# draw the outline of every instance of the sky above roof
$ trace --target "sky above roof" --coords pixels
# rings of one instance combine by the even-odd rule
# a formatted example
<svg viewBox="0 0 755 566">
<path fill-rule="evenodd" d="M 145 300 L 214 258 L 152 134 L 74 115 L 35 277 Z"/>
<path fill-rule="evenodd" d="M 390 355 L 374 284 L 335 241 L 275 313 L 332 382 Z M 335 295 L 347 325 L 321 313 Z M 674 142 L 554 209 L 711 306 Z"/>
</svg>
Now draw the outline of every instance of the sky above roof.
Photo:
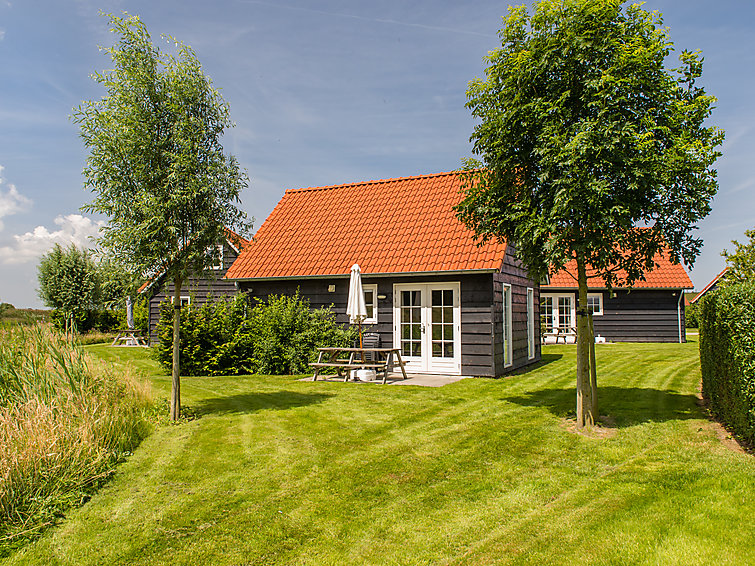
<svg viewBox="0 0 755 566">
<path fill-rule="evenodd" d="M 259 227 L 288 188 L 319 186 L 448 171 L 460 167 L 462 157 L 470 155 L 469 137 L 475 124 L 464 105 L 467 82 L 483 74 L 485 54 L 497 46 L 497 35 L 507 4 L 482 0 L 471 4 L 444 0 L 323 1 L 189 0 L 0 0 L 0 300 L 21 307 L 38 306 L 36 271 L 39 257 L 55 243 L 85 245 L 104 219 L 80 212 L 92 195 L 83 189 L 82 171 L 87 155 L 70 116 L 81 100 L 100 98 L 104 93 L 90 77 L 93 71 L 111 68 L 109 58 L 97 48 L 115 41 L 99 11 L 140 15 L 157 43 L 165 33 L 193 46 L 202 65 L 229 104 L 236 127 L 225 135 L 224 145 L 248 172 L 251 185 L 242 196 L 243 206 Z M 699 290 L 724 267 L 720 252 L 755 224 L 755 172 L 751 164 L 755 149 L 755 36 L 752 32 L 755 4 L 738 0 L 719 0 L 714 7 L 702 0 L 649 0 L 644 8 L 662 11 L 677 49 L 701 49 L 706 60 L 702 83 L 719 100 L 711 122 L 727 131 L 722 157 L 717 164 L 720 186 L 711 215 L 699 225 L 705 246 L 690 275 Z"/>
</svg>

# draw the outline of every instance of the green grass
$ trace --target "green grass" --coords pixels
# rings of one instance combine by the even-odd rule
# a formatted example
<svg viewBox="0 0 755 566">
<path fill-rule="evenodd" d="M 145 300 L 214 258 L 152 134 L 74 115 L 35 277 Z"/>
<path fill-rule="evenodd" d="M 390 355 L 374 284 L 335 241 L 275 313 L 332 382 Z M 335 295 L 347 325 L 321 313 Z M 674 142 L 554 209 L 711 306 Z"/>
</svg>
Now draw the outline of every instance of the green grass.
<svg viewBox="0 0 755 566">
<path fill-rule="evenodd" d="M 11 557 L 7 564 L 257 564 L 596 564 L 601 565 L 754 564 L 755 461 L 752 456 L 728 449 L 696 401 L 700 378 L 696 342 L 686 344 L 604 345 L 597 346 L 601 411 L 612 425 L 588 436 L 573 431 L 574 347 L 547 346 L 542 364 L 534 370 L 502 380 L 468 379 L 439 389 L 326 382 L 302 382 L 293 377 L 183 378 L 183 402 L 197 409 L 201 418 L 159 429 L 143 443 L 106 488 L 39 541 Z M 89 346 L 89 351 L 116 362 L 134 364 L 151 376 L 157 395 L 168 395 L 169 381 L 142 349 Z"/>
</svg>

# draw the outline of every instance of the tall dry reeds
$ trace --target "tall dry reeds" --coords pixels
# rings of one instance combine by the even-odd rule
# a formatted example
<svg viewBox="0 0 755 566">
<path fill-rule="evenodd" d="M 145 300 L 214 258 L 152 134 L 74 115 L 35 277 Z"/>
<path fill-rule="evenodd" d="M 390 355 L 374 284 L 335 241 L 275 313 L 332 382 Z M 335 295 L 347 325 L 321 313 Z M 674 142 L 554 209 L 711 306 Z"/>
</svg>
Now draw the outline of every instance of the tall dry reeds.
<svg viewBox="0 0 755 566">
<path fill-rule="evenodd" d="M 149 430 L 148 410 L 151 405 L 149 386 L 134 375 L 88 356 L 50 327 L 40 326 L 0 329 L 0 556 L 56 521 L 68 507 L 84 501 L 113 473 L 115 464 L 134 449 Z"/>
</svg>

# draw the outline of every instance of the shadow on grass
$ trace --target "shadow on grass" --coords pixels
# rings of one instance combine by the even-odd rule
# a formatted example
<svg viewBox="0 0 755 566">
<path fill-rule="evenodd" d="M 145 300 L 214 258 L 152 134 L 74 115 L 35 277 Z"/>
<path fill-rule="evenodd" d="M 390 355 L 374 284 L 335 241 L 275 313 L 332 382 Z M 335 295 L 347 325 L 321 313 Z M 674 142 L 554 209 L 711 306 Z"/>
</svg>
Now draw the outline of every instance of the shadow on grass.
<svg viewBox="0 0 755 566">
<path fill-rule="evenodd" d="M 240 413 L 252 413 L 264 410 L 282 410 L 320 403 L 333 395 L 318 393 L 301 393 L 284 390 L 270 393 L 256 393 L 238 394 L 225 397 L 218 397 L 206 399 L 199 402 L 194 407 L 198 415 Z"/>
<path fill-rule="evenodd" d="M 598 397 L 600 414 L 611 416 L 611 421 L 615 421 L 617 427 L 627 427 L 647 422 L 664 422 L 674 420 L 705 418 L 704 414 L 697 403 L 698 399 L 695 395 L 679 393 L 672 391 L 647 388 L 598 386 Z M 558 417 L 571 417 L 575 416 L 576 391 L 573 387 L 568 389 L 542 389 L 520 396 L 503 397 L 501 400 L 527 407 L 544 407 Z"/>
<path fill-rule="evenodd" d="M 528 373 L 532 371 L 548 365 L 559 360 L 563 357 L 563 354 L 543 354 L 538 362 L 528 365 L 518 369 L 506 374 L 506 377 L 524 374 Z"/>
</svg>

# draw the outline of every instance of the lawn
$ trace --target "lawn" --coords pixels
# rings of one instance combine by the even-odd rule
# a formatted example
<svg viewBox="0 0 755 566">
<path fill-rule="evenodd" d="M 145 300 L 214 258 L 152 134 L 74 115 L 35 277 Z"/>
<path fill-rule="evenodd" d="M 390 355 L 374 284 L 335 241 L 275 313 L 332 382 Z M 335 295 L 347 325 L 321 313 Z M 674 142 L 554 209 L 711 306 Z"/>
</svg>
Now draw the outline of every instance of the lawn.
<svg viewBox="0 0 755 566">
<path fill-rule="evenodd" d="M 303 564 L 632 564 L 754 564 L 755 457 L 732 449 L 719 428 L 708 420 L 696 399 L 700 377 L 697 344 L 597 345 L 601 408 L 609 425 L 587 436 L 573 430 L 575 347 L 545 347 L 543 364 L 528 372 L 498 380 L 468 379 L 441 388 L 299 381 L 294 377 L 183 378 L 183 402 L 198 411 L 200 419 L 159 427 L 121 467 L 113 482 L 36 543 L 9 558 L 7 564 L 207 564 L 218 565 Z M 89 345 L 88 350 L 118 363 L 133 363 L 150 377 L 158 394 L 168 394 L 169 380 L 142 350 Z"/>
</svg>

